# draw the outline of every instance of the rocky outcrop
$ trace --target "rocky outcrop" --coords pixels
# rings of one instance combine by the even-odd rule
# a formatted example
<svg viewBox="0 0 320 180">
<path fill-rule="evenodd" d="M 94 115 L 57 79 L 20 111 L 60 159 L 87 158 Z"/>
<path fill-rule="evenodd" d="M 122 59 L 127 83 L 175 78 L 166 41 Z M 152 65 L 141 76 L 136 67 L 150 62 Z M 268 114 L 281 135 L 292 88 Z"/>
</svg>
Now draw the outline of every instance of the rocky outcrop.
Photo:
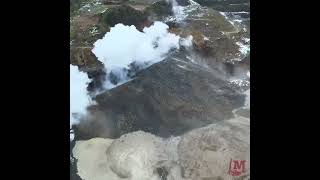
<svg viewBox="0 0 320 180">
<path fill-rule="evenodd" d="M 93 80 L 89 83 L 88 88 L 89 92 L 98 90 L 102 88 L 105 80 L 106 74 L 106 70 L 103 64 L 99 61 L 97 59 L 93 53 L 91 52 L 92 48 L 90 47 L 71 47 L 70 50 L 70 64 L 78 66 L 80 71 L 86 72 L 87 73 L 89 78 Z"/>
<path fill-rule="evenodd" d="M 146 12 L 137 10 L 127 5 L 123 5 L 115 7 L 114 7 L 107 10 L 103 13 L 101 14 L 103 22 L 111 27 L 119 23 L 121 23 L 125 25 L 135 25 L 138 30 L 142 30 L 148 23 L 148 15 Z"/>
<path fill-rule="evenodd" d="M 71 47 L 70 50 L 70 64 L 75 65 L 81 67 L 87 67 L 85 68 L 95 67 L 98 62 L 98 61 L 94 54 L 91 52 L 92 48 L 88 47 Z"/>
<path fill-rule="evenodd" d="M 160 20 L 165 18 L 165 17 L 173 15 L 172 8 L 172 4 L 168 3 L 164 0 L 161 0 L 152 4 L 148 7 L 147 6 L 146 11 L 150 17 L 154 20 Z"/>
<path fill-rule="evenodd" d="M 104 34 L 108 31 L 109 31 L 109 27 L 108 25 L 103 23 L 99 14 L 85 14 L 87 15 L 76 16 L 71 19 L 70 26 L 70 35 L 71 47 L 75 47 L 84 46 L 92 47 L 94 42 L 99 39 L 103 37 Z"/>
<path fill-rule="evenodd" d="M 231 63 L 233 67 L 235 64 L 248 65 L 248 58 L 250 61 L 250 54 L 244 54 L 241 52 L 241 48 L 238 44 L 240 43 L 246 46 L 250 46 L 248 42 L 244 42 L 244 38 L 249 39 L 249 34 L 248 27 L 243 24 L 239 24 L 238 21 L 242 21 L 242 19 L 236 19 L 236 21 L 225 14 L 212 9 L 199 6 L 196 7 L 188 15 L 183 23 L 176 23 L 170 27 L 170 32 L 180 35 L 182 37 L 186 37 L 192 34 L 193 48 L 200 56 L 199 58 L 203 59 L 206 63 L 210 67 L 214 68 L 216 62 L 225 63 L 227 67 Z M 247 69 L 249 67 L 244 67 Z"/>
<path fill-rule="evenodd" d="M 70 0 L 70 15 L 76 14 L 75 13 L 81 6 L 84 2 L 89 1 L 87 0 Z"/>
</svg>

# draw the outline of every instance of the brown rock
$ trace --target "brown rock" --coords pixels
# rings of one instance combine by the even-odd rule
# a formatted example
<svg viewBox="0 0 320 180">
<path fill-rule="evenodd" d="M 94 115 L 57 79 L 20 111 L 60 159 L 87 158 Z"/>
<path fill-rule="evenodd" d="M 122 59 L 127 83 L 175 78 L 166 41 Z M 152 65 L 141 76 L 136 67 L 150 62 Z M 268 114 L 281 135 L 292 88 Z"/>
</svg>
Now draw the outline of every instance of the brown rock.
<svg viewBox="0 0 320 180">
<path fill-rule="evenodd" d="M 90 47 L 71 47 L 70 52 L 70 62 L 73 66 L 74 65 L 81 67 L 85 66 L 86 67 L 91 67 L 97 64 L 98 62 L 97 58 L 95 56 L 92 52 L 92 48 Z"/>
<path fill-rule="evenodd" d="M 199 32 L 192 32 L 191 34 L 193 37 L 193 46 L 195 49 L 196 50 L 203 53 L 205 55 L 209 55 L 212 49 L 212 47 L 210 47 L 209 42 L 210 41 L 205 40 L 203 34 Z"/>
</svg>

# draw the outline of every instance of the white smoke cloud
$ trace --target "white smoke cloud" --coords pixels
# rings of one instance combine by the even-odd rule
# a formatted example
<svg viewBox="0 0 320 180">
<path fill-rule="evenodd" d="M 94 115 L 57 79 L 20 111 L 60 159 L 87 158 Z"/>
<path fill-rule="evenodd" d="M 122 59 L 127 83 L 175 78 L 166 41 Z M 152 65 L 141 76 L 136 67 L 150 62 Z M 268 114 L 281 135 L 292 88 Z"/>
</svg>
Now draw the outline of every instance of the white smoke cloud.
<svg viewBox="0 0 320 180">
<path fill-rule="evenodd" d="M 101 39 L 97 40 L 94 44 L 94 47 L 92 51 L 100 61 L 104 63 L 106 67 L 108 76 L 110 76 L 111 71 L 118 79 L 116 85 L 118 85 L 128 81 L 127 72 L 130 64 L 134 63 L 142 68 L 145 68 L 164 59 L 167 53 L 174 49 L 179 49 L 180 45 L 179 43 L 181 39 L 179 36 L 168 32 L 169 26 L 161 22 L 155 22 L 152 26 L 144 28 L 142 32 L 138 31 L 134 25 L 126 26 L 122 24 L 118 24 L 111 28 L 109 32 Z M 108 81 L 105 88 L 109 89 L 115 87 L 114 83 Z"/>
<path fill-rule="evenodd" d="M 91 100 L 88 94 L 87 93 L 87 85 L 90 81 L 88 78 L 86 73 L 82 72 L 79 71 L 77 66 L 70 65 L 70 126 L 73 124 L 78 123 L 79 118 L 80 116 L 85 114 L 86 112 L 86 107 L 90 104 L 90 100 Z"/>
<path fill-rule="evenodd" d="M 189 35 L 191 36 L 189 36 L 185 38 L 180 41 L 180 45 L 184 46 L 185 47 L 192 47 L 192 44 L 193 36 Z"/>
<path fill-rule="evenodd" d="M 168 32 L 168 25 L 161 22 L 155 22 L 152 26 L 144 28 L 142 32 L 138 31 L 135 26 L 126 26 L 122 24 L 118 24 L 111 28 L 109 32 L 101 39 L 96 42 L 92 51 L 101 62 L 103 62 L 107 70 L 107 80 L 105 84 L 106 89 L 111 89 L 130 80 L 129 74 L 130 66 L 133 63 L 138 66 L 140 70 L 160 61 L 164 59 L 170 50 L 179 49 L 180 45 L 186 47 L 192 45 L 192 38 L 191 36 L 185 39 L 181 38 L 174 34 Z M 88 84 L 90 81 L 85 73 L 79 71 L 76 66 L 70 65 L 70 125 L 78 123 L 80 118 L 86 115 L 86 107 L 91 104 L 91 99 L 86 89 Z M 111 76 L 117 80 L 111 82 Z M 70 138 L 73 139 L 73 134 L 70 134 Z"/>
</svg>

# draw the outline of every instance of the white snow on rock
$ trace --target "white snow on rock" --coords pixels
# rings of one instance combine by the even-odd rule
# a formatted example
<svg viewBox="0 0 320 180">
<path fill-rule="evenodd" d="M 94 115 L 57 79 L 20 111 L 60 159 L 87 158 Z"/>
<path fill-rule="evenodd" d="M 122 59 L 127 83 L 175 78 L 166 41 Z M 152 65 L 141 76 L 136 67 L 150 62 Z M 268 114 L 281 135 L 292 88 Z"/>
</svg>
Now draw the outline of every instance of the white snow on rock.
<svg viewBox="0 0 320 180">
<path fill-rule="evenodd" d="M 236 42 L 236 45 L 240 46 L 239 47 L 239 51 L 245 56 L 249 54 L 250 52 L 250 45 L 243 44 L 242 42 Z"/>
<path fill-rule="evenodd" d="M 167 0 L 167 2 L 172 4 L 172 8 L 173 16 L 169 16 L 165 21 L 165 22 L 168 21 L 182 22 L 188 17 L 190 13 L 202 7 L 196 2 L 192 0 L 189 0 L 190 4 L 187 6 L 179 6 L 176 0 Z M 200 17 L 204 15 L 203 13 L 199 14 L 196 14 Z"/>
<path fill-rule="evenodd" d="M 242 87 L 245 86 L 249 86 L 250 85 L 250 81 L 243 79 L 231 79 L 229 82 L 232 84 Z"/>
</svg>

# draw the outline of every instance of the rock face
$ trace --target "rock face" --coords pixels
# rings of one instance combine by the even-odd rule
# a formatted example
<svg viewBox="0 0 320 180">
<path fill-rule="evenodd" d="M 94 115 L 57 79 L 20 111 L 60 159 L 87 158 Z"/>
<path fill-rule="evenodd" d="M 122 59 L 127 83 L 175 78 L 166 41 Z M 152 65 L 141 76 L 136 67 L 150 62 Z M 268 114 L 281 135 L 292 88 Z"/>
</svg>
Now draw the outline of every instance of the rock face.
<svg viewBox="0 0 320 180">
<path fill-rule="evenodd" d="M 78 66 L 80 70 L 87 73 L 89 78 L 93 80 L 91 82 L 88 86 L 88 91 L 92 91 L 101 89 L 103 87 L 103 83 L 105 80 L 106 75 L 105 70 L 105 68 L 101 62 L 96 59 L 95 55 L 91 52 L 92 48 L 88 47 L 71 47 L 70 50 L 70 64 Z"/>
<path fill-rule="evenodd" d="M 102 14 L 102 20 L 111 27 L 119 23 L 121 23 L 125 25 L 134 25 L 137 29 L 142 30 L 148 22 L 148 15 L 144 11 L 140 11 L 135 9 L 130 6 L 124 5 L 123 5 L 109 9 Z"/>
<path fill-rule="evenodd" d="M 113 24 L 122 23 L 136 26 L 141 30 L 155 20 L 163 20 L 172 15 L 172 7 L 163 1 L 137 0 L 132 4 L 125 2 L 129 6 L 116 5 L 119 1 L 110 1 L 113 5 L 91 5 L 89 9 L 82 9 L 80 16 L 73 16 L 71 23 L 71 37 L 70 63 L 79 66 L 81 71 L 87 72 L 88 76 L 92 81 L 88 87 L 88 91 L 92 93 L 96 104 L 88 107 L 88 116 L 77 125 L 73 126 L 76 144 L 71 154 L 75 157 L 71 162 L 71 180 L 105 180 L 205 180 L 250 179 L 249 133 L 250 134 L 249 109 L 241 108 L 245 102 L 245 96 L 242 89 L 229 82 L 231 78 L 247 73 L 250 67 L 250 54 L 242 54 L 240 45 L 250 45 L 249 35 L 250 33 L 249 4 L 248 0 L 196 0 L 204 6 L 195 5 L 193 1 L 177 0 L 178 4 L 185 6 L 188 15 L 183 22 L 167 21 L 171 31 L 183 37 L 193 36 L 191 49 L 181 47 L 179 51 L 170 53 L 164 60 L 141 71 L 134 71 L 131 76 L 132 80 L 113 89 L 95 94 L 97 90 L 101 90 L 106 76 L 104 67 L 91 52 L 92 44 L 104 35 Z M 229 164 L 231 159 L 246 160 L 246 172 L 239 177 L 231 177 L 228 173 Z M 191 2 L 192 8 L 187 9 Z"/>
<path fill-rule="evenodd" d="M 117 139 L 110 139 L 94 138 L 87 141 L 77 141 L 73 151 L 74 156 L 78 161 L 77 169 L 79 176 L 85 180 L 100 180 L 104 179 L 113 180 L 118 180 L 122 179 L 129 180 L 204 180 L 215 179 L 224 180 L 231 179 L 246 180 L 250 179 L 249 123 L 249 119 L 241 117 L 237 117 L 227 121 L 219 122 L 203 128 L 193 130 L 179 137 L 164 139 L 145 132 L 139 131 L 126 134 Z M 228 172 L 231 159 L 244 160 L 244 173 L 233 177 Z"/>
<path fill-rule="evenodd" d="M 160 0 L 152 4 L 147 8 L 146 7 L 146 11 L 151 17 L 151 19 L 156 20 L 160 20 L 170 15 L 173 15 L 172 9 L 172 5 L 168 3 L 164 0 Z"/>
<path fill-rule="evenodd" d="M 95 14 L 94 13 L 90 14 L 89 13 L 79 16 L 75 16 L 71 18 L 70 25 L 70 35 L 71 47 L 75 47 L 82 46 L 92 47 L 94 42 L 98 39 L 103 37 L 102 36 L 109 30 L 109 26 L 102 22 L 101 18 L 99 13 Z"/>
<path fill-rule="evenodd" d="M 237 58 L 240 52 L 237 42 L 241 37 L 246 36 L 248 32 L 241 32 L 242 27 L 229 22 L 225 16 L 214 10 L 196 5 L 182 24 L 178 23 L 176 27 L 169 30 L 184 37 L 193 35 L 193 48 L 196 52 L 196 55 L 184 51 L 171 55 L 165 60 L 146 69 L 133 76 L 133 80 L 118 87 L 98 95 L 95 99 L 97 103 L 94 109 L 98 109 L 99 118 L 91 116 L 87 122 L 80 125 L 75 129 L 75 136 L 79 139 L 87 139 L 95 137 L 118 137 L 123 134 L 138 130 L 142 130 L 166 137 L 172 135 L 179 135 L 194 128 L 202 127 L 211 123 L 231 118 L 233 115 L 232 110 L 243 105 L 244 101 L 244 95 L 231 85 L 226 78 L 237 73 L 238 69 L 242 71 L 249 70 L 250 56 L 246 56 L 241 60 L 230 63 L 229 60 Z M 111 7 L 97 15 L 89 16 L 101 18 L 89 18 L 85 23 L 75 17 L 78 29 L 83 30 L 94 24 L 107 24 L 124 23 L 136 25 L 144 22 L 148 13 L 148 8 L 145 12 L 136 10 L 128 6 L 121 6 Z M 87 89 L 91 92 L 102 88 L 105 78 L 105 70 L 102 65 L 91 52 L 91 47 L 78 46 L 71 47 L 71 63 L 79 66 L 82 71 L 87 72 L 92 81 Z M 156 9 L 160 9 L 159 13 L 165 16 L 171 15 L 171 6 L 162 1 L 153 4 L 153 13 L 157 13 Z M 110 134 L 107 125 L 115 128 Z M 78 17 L 89 17 L 86 15 Z M 138 15 L 133 17 L 134 13 Z"/>
<path fill-rule="evenodd" d="M 106 115 L 105 122 L 113 121 L 118 131 L 119 135 L 134 131 L 141 130 L 165 137 L 172 135 L 179 135 L 191 129 L 204 126 L 211 123 L 231 118 L 233 116 L 232 110 L 241 106 L 244 104 L 244 95 L 233 88 L 224 78 L 219 76 L 217 71 L 206 67 L 199 62 L 193 62 L 185 57 L 184 53 L 178 53 L 157 64 L 155 64 L 137 74 L 135 78 L 129 82 L 96 96 L 97 106 L 104 111 Z M 88 134 L 88 132 L 75 131 L 75 135 L 80 137 L 83 133 Z M 101 137 L 96 134 L 92 134 L 91 138 L 96 137 Z M 96 126 L 94 120 L 92 126 Z"/>
<path fill-rule="evenodd" d="M 171 32 L 175 33 L 184 37 L 189 35 L 193 35 L 193 45 L 195 50 L 205 58 L 213 59 L 206 62 L 210 66 L 211 62 L 218 61 L 227 63 L 239 61 L 247 57 L 243 55 L 240 50 L 240 46 L 236 43 L 243 42 L 244 37 L 249 37 L 246 26 L 236 22 L 240 19 L 233 21 L 226 16 L 215 10 L 210 8 L 202 7 L 198 5 L 189 14 L 185 21 L 176 27 L 170 29 Z"/>
<path fill-rule="evenodd" d="M 129 0 L 101 0 L 99 1 L 103 4 L 110 5 L 121 4 L 126 2 Z"/>
<path fill-rule="evenodd" d="M 239 75 L 239 72 L 245 72 L 250 70 L 250 17 L 248 16 L 250 12 L 243 11 L 239 12 L 231 12 L 233 9 L 228 9 L 223 13 L 211 8 L 201 6 L 193 3 L 193 4 L 187 7 L 188 15 L 184 21 L 174 23 L 174 26 L 170 26 L 170 32 L 177 34 L 183 37 L 191 35 L 193 36 L 193 50 L 197 53 L 197 57 L 194 59 L 199 59 L 211 68 L 216 68 L 218 63 L 222 71 L 220 72 L 234 76 Z M 245 51 L 249 49 L 249 52 Z"/>
<path fill-rule="evenodd" d="M 92 48 L 88 47 L 71 47 L 70 50 L 70 64 L 85 68 L 87 68 L 87 69 L 99 67 L 98 63 L 99 64 L 101 64 L 101 61 L 100 63 L 92 52 L 91 53 Z"/>
</svg>

